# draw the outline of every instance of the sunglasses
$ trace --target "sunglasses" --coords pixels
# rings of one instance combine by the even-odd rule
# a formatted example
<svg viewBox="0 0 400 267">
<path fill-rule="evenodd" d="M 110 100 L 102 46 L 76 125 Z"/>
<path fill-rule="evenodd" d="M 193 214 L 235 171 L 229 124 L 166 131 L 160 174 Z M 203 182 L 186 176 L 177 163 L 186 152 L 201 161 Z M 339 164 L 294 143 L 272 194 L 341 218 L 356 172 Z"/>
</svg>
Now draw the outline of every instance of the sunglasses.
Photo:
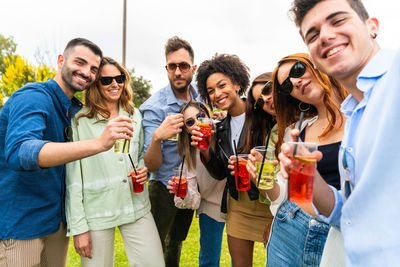
<svg viewBox="0 0 400 267">
<path fill-rule="evenodd" d="M 192 127 L 195 123 L 196 122 L 195 118 L 191 117 L 189 118 L 185 121 L 185 125 L 188 127 Z M 197 118 L 199 121 L 199 118 L 204 118 L 206 117 L 205 113 L 201 112 L 197 114 Z"/>
<path fill-rule="evenodd" d="M 177 64 L 175 63 L 170 63 L 165 66 L 166 70 L 169 72 L 175 72 L 178 67 L 183 73 L 184 73 L 188 72 L 192 66 L 189 64 L 185 62 L 182 62 Z"/>
<path fill-rule="evenodd" d="M 121 84 L 125 82 L 126 78 L 125 74 L 120 74 L 122 75 L 114 76 L 115 77 L 109 76 L 104 76 L 99 78 L 100 81 L 102 85 L 107 86 L 105 85 L 110 85 L 114 79 L 119 84 Z"/>
<path fill-rule="evenodd" d="M 260 95 L 255 102 L 254 106 L 253 107 L 255 110 L 258 106 L 259 108 L 263 108 L 263 107 L 265 103 L 264 98 L 263 100 L 262 95 L 266 96 L 270 94 L 271 92 L 272 86 L 271 88 L 271 83 L 272 82 L 268 81 L 263 88 Z"/>
<path fill-rule="evenodd" d="M 290 95 L 293 89 L 293 85 L 291 81 L 290 82 L 290 78 L 299 78 L 303 76 L 306 70 L 306 66 L 303 62 L 299 61 L 296 61 L 294 65 L 291 68 L 288 76 L 279 87 L 279 93 L 283 95 Z"/>
</svg>

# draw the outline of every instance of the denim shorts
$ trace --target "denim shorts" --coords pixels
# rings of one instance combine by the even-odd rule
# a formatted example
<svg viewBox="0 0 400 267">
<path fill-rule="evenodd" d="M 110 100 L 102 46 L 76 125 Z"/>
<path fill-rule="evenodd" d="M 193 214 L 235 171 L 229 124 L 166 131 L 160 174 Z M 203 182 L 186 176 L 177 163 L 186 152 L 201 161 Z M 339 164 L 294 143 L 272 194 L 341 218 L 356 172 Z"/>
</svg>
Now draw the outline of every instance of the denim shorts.
<svg viewBox="0 0 400 267">
<path fill-rule="evenodd" d="M 271 232 L 267 249 L 267 267 L 273 267 L 280 266 L 285 267 L 289 266 L 293 267 L 304 266 L 319 266 L 324 246 L 329 230 L 329 224 L 324 223 L 323 221 L 306 213 L 298 207 L 296 203 L 286 200 L 281 204 L 275 217 L 271 228 Z"/>
</svg>

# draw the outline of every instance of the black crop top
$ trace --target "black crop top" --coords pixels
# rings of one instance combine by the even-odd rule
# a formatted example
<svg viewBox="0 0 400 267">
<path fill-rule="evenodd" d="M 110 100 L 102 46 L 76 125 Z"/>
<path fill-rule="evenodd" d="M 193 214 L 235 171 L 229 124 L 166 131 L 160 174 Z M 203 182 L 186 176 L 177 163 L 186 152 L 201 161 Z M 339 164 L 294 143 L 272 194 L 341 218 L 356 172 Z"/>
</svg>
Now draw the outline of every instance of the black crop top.
<svg viewBox="0 0 400 267">
<path fill-rule="evenodd" d="M 341 142 L 339 142 L 318 146 L 318 150 L 323 153 L 323 157 L 317 164 L 317 169 L 320 174 L 327 183 L 332 186 L 339 190 L 340 188 L 340 176 L 338 166 L 338 160 L 339 150 Z M 300 134 L 300 138 L 305 141 L 305 127 Z"/>
</svg>

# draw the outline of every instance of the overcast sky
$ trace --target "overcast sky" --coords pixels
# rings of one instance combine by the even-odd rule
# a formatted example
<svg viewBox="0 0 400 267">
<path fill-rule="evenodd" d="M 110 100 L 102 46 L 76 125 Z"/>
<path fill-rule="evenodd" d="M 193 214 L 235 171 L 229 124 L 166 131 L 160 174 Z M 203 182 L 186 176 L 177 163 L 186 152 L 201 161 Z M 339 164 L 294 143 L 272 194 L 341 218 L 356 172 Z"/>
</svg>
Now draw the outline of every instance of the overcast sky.
<svg viewBox="0 0 400 267">
<path fill-rule="evenodd" d="M 291 53 L 307 51 L 294 24 L 287 16 L 292 0 L 201 0 L 197 1 L 187 0 L 127 0 L 127 53 L 126 64 L 128 68 L 135 68 L 136 73 L 151 81 L 153 93 L 168 83 L 165 68 L 164 46 L 168 38 L 177 35 L 190 42 L 195 51 L 195 64 L 199 65 L 202 61 L 211 57 L 216 53 L 229 53 L 238 55 L 250 68 L 252 78 L 263 72 L 272 70 L 279 59 Z M 50 55 L 52 65 L 55 66 L 57 55 L 62 52 L 67 42 L 74 37 L 84 37 L 96 43 L 102 48 L 104 54 L 122 62 L 122 16 L 123 0 L 0 0 L 0 33 L 6 36 L 12 36 L 18 45 L 17 53 L 35 63 L 35 52 L 38 48 Z M 363 0 L 370 14 L 380 20 L 380 31 L 378 41 L 382 47 L 395 48 L 400 47 L 400 17 L 395 0 Z"/>
</svg>

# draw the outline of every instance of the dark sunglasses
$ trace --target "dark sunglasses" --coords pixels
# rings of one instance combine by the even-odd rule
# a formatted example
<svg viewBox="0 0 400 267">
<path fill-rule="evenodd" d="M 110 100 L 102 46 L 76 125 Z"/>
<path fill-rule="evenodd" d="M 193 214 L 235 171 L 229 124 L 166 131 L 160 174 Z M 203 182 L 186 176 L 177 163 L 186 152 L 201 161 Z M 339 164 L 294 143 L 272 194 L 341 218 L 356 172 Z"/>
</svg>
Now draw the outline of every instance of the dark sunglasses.
<svg viewBox="0 0 400 267">
<path fill-rule="evenodd" d="M 191 117 L 192 118 L 188 118 L 185 122 L 185 125 L 188 127 L 192 127 L 195 123 L 195 119 Z M 203 118 L 207 117 L 205 115 L 205 113 L 201 112 L 197 114 L 197 118 L 199 121 L 199 118 Z"/>
<path fill-rule="evenodd" d="M 73 132 L 71 126 L 68 126 L 64 128 L 65 137 L 65 141 L 68 142 L 74 141 L 73 140 Z"/>
<path fill-rule="evenodd" d="M 105 85 L 110 85 L 114 79 L 119 84 L 120 84 L 124 83 L 126 78 L 125 74 L 120 74 L 122 75 L 114 76 L 115 77 L 109 76 L 104 76 L 99 78 L 100 81 L 102 85 L 107 86 Z"/>
<path fill-rule="evenodd" d="M 283 95 L 290 95 L 293 89 L 293 85 L 291 81 L 290 82 L 290 78 L 299 78 L 303 76 L 306 70 L 306 66 L 303 62 L 299 61 L 296 61 L 294 65 L 291 68 L 288 76 L 279 87 L 279 88 L 278 92 Z"/>
<path fill-rule="evenodd" d="M 259 108 L 263 108 L 263 107 L 265 103 L 263 98 L 262 95 L 266 96 L 270 94 L 271 92 L 272 86 L 271 88 L 271 83 L 272 82 L 268 81 L 263 88 L 260 95 L 255 102 L 254 106 L 253 107 L 255 110 L 258 106 Z"/>
<path fill-rule="evenodd" d="M 185 62 L 182 62 L 177 64 L 175 63 L 170 63 L 165 66 L 166 70 L 169 72 L 175 72 L 178 67 L 181 71 L 181 72 L 185 73 L 189 71 L 192 66 L 189 64 Z"/>
</svg>

